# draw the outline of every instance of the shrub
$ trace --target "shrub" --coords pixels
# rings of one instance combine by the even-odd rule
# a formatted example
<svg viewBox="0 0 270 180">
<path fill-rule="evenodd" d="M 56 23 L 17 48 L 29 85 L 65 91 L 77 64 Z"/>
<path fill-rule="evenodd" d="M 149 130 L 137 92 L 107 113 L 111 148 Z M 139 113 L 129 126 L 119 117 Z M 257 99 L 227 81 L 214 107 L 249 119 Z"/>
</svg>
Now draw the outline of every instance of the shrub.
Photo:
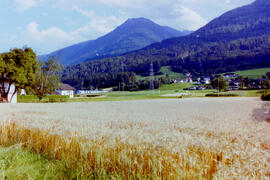
<svg viewBox="0 0 270 180">
<path fill-rule="evenodd" d="M 90 95 L 85 96 L 88 97 L 96 97 L 101 96 L 96 94 L 92 94 Z"/>
<path fill-rule="evenodd" d="M 34 95 L 25 95 L 27 96 L 18 95 L 18 102 L 21 103 L 38 103 L 39 101 L 38 97 Z"/>
<path fill-rule="evenodd" d="M 215 93 L 211 94 L 207 94 L 204 96 L 209 97 L 235 97 L 240 95 L 229 93 L 231 94 L 220 94 Z"/>
<path fill-rule="evenodd" d="M 44 103 L 52 103 L 63 102 L 67 102 L 69 98 L 69 96 L 55 95 L 48 95 L 41 101 Z M 20 94 L 18 97 L 18 102 L 23 103 L 38 103 L 40 102 L 37 96 L 33 95 L 21 96 Z"/>
<path fill-rule="evenodd" d="M 66 102 L 68 101 L 69 96 L 54 95 L 49 95 L 51 96 L 46 96 L 45 100 L 47 98 L 48 98 L 48 102 L 51 103 Z"/>
<path fill-rule="evenodd" d="M 47 98 L 51 99 L 49 98 L 58 99 L 64 99 L 62 98 L 68 99 L 69 97 L 69 96 L 55 95 L 48 95 L 44 98 L 46 99 Z"/>
<path fill-rule="evenodd" d="M 262 96 L 261 97 L 262 100 L 265 101 L 270 101 L 270 92 L 264 92 Z"/>
<path fill-rule="evenodd" d="M 34 95 L 28 95 L 22 96 L 24 95 L 18 95 L 18 99 L 24 99 L 22 100 L 29 99 L 38 99 L 38 97 Z"/>
</svg>

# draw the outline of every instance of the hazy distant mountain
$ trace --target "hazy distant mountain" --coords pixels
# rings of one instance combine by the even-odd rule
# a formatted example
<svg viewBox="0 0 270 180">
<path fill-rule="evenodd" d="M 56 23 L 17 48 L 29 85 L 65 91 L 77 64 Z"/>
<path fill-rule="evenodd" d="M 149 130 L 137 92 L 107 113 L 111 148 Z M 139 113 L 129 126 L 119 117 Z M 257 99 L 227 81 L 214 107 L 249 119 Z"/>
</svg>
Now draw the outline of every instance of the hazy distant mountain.
<svg viewBox="0 0 270 180">
<path fill-rule="evenodd" d="M 112 82 L 117 73 L 121 72 L 121 64 L 125 64 L 125 71 L 143 75 L 148 73 L 150 61 L 154 62 L 155 71 L 158 71 L 161 66 L 170 66 L 172 70 L 183 73 L 188 71 L 195 75 L 210 74 L 236 70 L 266 67 L 270 67 L 270 0 L 257 0 L 251 4 L 232 10 L 215 19 L 200 29 L 187 36 L 168 39 L 161 42 L 152 44 L 142 49 L 132 52 L 127 53 L 121 56 L 95 61 L 88 62 L 69 67 L 67 70 L 70 74 L 64 74 L 62 79 L 66 82 L 71 82 L 72 85 L 79 87 L 81 81 L 86 80 L 90 77 L 95 80 L 89 80 L 84 83 L 94 85 L 95 82 L 102 83 L 104 87 L 108 81 Z M 78 73 L 86 75 L 78 80 Z M 84 69 L 84 71 L 79 71 L 79 69 Z"/>
<path fill-rule="evenodd" d="M 105 57 L 109 57 L 119 55 L 131 51 L 137 50 L 142 48 L 155 42 L 159 42 L 165 39 L 186 35 L 190 33 L 190 31 L 178 31 L 169 27 L 165 26 L 161 26 L 147 19 L 143 18 L 136 18 L 132 19 L 128 19 L 125 23 L 121 25 L 111 32 L 104 36 L 97 39 L 84 42 L 59 50 L 48 55 L 42 56 L 40 57 L 46 58 L 53 55 L 60 58 L 61 62 L 66 65 L 71 64 L 75 64 L 83 61 L 95 59 L 100 59 Z"/>
</svg>

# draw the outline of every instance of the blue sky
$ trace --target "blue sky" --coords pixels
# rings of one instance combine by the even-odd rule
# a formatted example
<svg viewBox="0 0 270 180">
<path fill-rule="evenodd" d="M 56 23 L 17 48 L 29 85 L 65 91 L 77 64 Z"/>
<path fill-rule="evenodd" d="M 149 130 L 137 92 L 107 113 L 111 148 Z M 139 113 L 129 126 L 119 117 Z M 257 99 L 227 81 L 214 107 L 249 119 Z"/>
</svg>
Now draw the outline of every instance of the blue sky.
<svg viewBox="0 0 270 180">
<path fill-rule="evenodd" d="M 1 0 L 0 13 L 0 52 L 4 52 L 16 47 L 20 48 L 26 45 L 34 49 L 37 54 L 45 54 L 82 41 L 95 39 L 109 32 L 121 24 L 129 18 L 143 17 L 148 18 L 161 25 L 166 25 L 179 30 L 195 30 L 201 27 L 214 18 L 231 9 L 253 2 L 255 0 L 152 0 L 61 0 Z"/>
</svg>

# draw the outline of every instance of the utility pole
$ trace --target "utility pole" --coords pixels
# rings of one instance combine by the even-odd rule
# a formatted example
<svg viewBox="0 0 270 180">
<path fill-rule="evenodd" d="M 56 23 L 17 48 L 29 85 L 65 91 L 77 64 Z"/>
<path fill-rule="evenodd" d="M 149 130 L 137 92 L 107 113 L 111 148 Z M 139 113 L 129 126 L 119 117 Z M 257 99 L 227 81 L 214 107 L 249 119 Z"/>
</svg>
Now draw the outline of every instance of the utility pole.
<svg viewBox="0 0 270 180">
<path fill-rule="evenodd" d="M 122 95 L 125 95 L 125 85 L 124 80 L 123 78 L 122 89 Z"/>
<path fill-rule="evenodd" d="M 153 63 L 151 60 L 150 68 L 149 72 L 150 71 L 149 73 L 150 77 L 149 89 L 149 92 L 153 90 L 154 90 L 154 72 Z"/>
<path fill-rule="evenodd" d="M 124 77 L 123 75 L 124 71 L 124 66 L 123 61 L 121 61 L 121 65 L 122 79 L 121 77 L 122 83 L 122 95 L 125 95 L 125 91 L 124 93 L 125 88 Z"/>
<path fill-rule="evenodd" d="M 118 91 L 120 96 L 121 92 L 120 94 L 121 90 L 121 83 L 119 81 Z"/>
<path fill-rule="evenodd" d="M 218 98 L 219 96 L 220 92 L 219 81 L 219 77 L 218 79 Z"/>
<path fill-rule="evenodd" d="M 160 78 L 159 80 L 159 96 L 160 94 Z"/>
</svg>

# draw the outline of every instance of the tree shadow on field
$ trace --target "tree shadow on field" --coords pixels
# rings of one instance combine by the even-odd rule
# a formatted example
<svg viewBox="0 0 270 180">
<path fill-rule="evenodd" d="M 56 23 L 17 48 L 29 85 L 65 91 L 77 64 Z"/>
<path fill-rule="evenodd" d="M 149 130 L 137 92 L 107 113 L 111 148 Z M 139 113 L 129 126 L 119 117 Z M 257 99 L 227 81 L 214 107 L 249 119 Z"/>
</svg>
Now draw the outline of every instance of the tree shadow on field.
<svg viewBox="0 0 270 180">
<path fill-rule="evenodd" d="M 257 122 L 262 122 L 266 121 L 266 122 L 270 123 L 270 102 L 264 102 L 260 105 L 262 106 L 253 110 L 253 120 Z"/>
</svg>

